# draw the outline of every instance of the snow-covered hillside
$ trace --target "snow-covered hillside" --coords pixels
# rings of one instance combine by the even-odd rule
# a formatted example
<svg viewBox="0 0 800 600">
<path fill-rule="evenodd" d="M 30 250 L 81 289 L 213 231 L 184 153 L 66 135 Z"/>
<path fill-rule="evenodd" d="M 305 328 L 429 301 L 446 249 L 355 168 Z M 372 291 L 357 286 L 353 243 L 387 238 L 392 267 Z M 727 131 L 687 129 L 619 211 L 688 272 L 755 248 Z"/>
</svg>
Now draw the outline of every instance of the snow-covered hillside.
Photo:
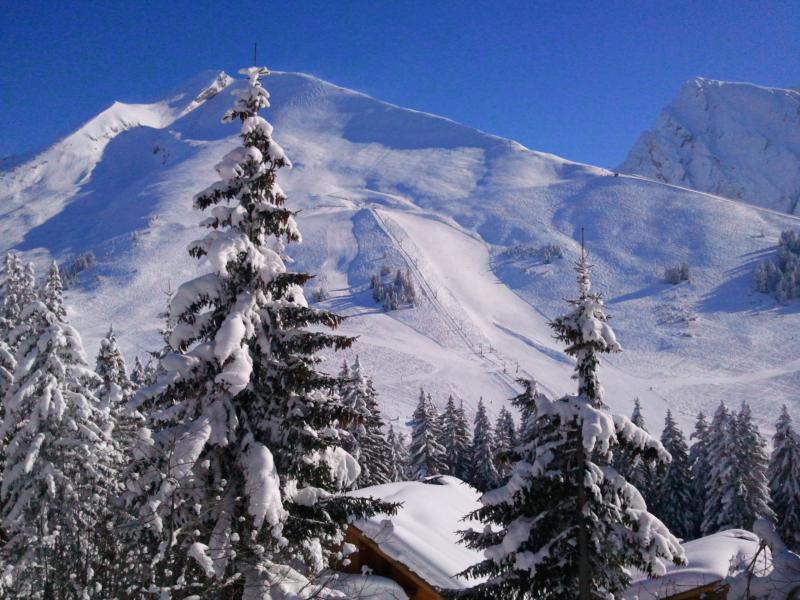
<svg viewBox="0 0 800 600">
<path fill-rule="evenodd" d="M 642 134 L 619 169 L 623 172 L 637 174 L 662 181 L 728 197 L 791 214 L 797 214 L 800 201 L 800 90 L 762 87 L 746 83 L 732 83 L 696 78 L 684 84 L 673 102 L 663 110 L 653 128 Z"/>
<path fill-rule="evenodd" d="M 553 394 L 572 391 L 571 364 L 552 337 L 547 321 L 564 310 L 563 299 L 576 293 L 571 264 L 578 251 L 581 227 L 595 264 L 595 286 L 606 293 L 613 325 L 626 352 L 612 357 L 602 373 L 610 404 L 627 413 L 638 395 L 654 430 L 669 406 L 687 428 L 698 409 L 710 411 L 721 398 L 733 404 L 747 398 L 764 423 L 772 422 L 783 401 L 800 410 L 797 331 L 800 321 L 796 306 L 776 308 L 772 300 L 751 290 L 753 264 L 772 249 L 782 229 L 800 225 L 796 218 L 725 199 L 567 161 L 429 114 L 402 109 L 302 74 L 277 73 L 264 80 L 274 106 L 265 113 L 295 167 L 280 181 L 299 217 L 304 243 L 288 249 L 298 265 L 319 275 L 310 287 L 325 286 L 330 295 L 323 305 L 350 316 L 343 329 L 360 337 L 354 349 L 375 382 L 387 414 L 404 424 L 423 385 L 441 404 L 451 392 L 473 408 L 482 394 L 493 412 L 513 394 L 515 377 L 533 375 Z M 41 154 L 0 175 L 0 250 L 15 247 L 40 262 L 92 250 L 99 260 L 67 294 L 73 322 L 84 335 L 90 352 L 112 322 L 129 360 L 156 346 L 165 291 L 192 276 L 198 267 L 185 248 L 198 234 L 199 215 L 190 210 L 192 196 L 217 178 L 212 166 L 238 142 L 236 126 L 219 124 L 236 85 L 224 74 L 210 73 L 162 101 L 146 105 L 117 104 Z M 410 269 L 418 290 L 418 307 L 386 313 L 371 298 L 368 281 L 383 266 Z M 691 266 L 692 282 L 673 286 L 662 282 L 663 268 L 685 261 Z M 549 243 L 561 247 L 564 258 L 545 263 L 542 248 Z"/>
</svg>

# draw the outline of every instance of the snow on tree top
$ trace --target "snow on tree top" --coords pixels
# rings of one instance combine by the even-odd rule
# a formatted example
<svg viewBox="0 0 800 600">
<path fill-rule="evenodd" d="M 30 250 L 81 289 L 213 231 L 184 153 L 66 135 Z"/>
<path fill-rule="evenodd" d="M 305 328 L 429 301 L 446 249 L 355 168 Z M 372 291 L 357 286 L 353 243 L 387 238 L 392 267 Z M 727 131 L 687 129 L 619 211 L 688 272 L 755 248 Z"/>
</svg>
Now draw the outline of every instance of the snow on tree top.
<svg viewBox="0 0 800 600">
<path fill-rule="evenodd" d="M 376 497 L 386 501 L 403 503 L 397 515 L 390 518 L 380 516 L 354 522 L 355 526 L 381 548 L 387 555 L 403 564 L 429 584 L 444 589 L 464 589 L 480 583 L 481 579 L 469 580 L 454 576 L 483 558 L 481 552 L 469 549 L 460 543 L 456 532 L 472 526 L 481 527 L 480 522 L 463 520 L 463 516 L 479 508 L 479 492 L 459 479 L 448 476 L 442 476 L 423 482 L 398 482 L 359 489 L 350 494 L 361 497 Z"/>
</svg>

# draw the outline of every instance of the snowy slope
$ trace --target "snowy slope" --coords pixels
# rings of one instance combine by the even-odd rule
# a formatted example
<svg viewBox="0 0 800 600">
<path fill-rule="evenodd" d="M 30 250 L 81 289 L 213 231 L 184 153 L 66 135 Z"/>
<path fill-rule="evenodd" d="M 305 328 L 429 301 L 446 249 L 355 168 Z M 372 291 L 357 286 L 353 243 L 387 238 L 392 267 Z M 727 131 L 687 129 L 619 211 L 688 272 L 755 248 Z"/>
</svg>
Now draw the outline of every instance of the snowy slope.
<svg viewBox="0 0 800 600">
<path fill-rule="evenodd" d="M 278 73 L 265 80 L 274 104 L 266 114 L 295 166 L 280 179 L 298 216 L 305 243 L 289 248 L 297 266 L 318 274 L 317 282 L 331 292 L 325 305 L 349 316 L 343 331 L 360 336 L 354 350 L 374 379 L 388 415 L 403 424 L 411 413 L 421 384 L 442 404 L 451 392 L 473 408 L 482 394 L 493 412 L 514 392 L 514 377 L 534 375 L 551 394 L 572 390 L 571 364 L 552 337 L 546 322 L 564 309 L 563 299 L 576 291 L 571 263 L 578 252 L 581 226 L 595 263 L 595 284 L 607 294 L 614 327 L 626 352 L 612 357 L 602 371 L 610 404 L 627 413 L 639 395 L 655 430 L 669 406 L 687 427 L 698 409 L 711 410 L 716 402 L 749 400 L 764 423 L 773 421 L 782 401 L 800 410 L 796 306 L 776 308 L 771 300 L 750 290 L 753 264 L 772 249 L 781 230 L 800 224 L 796 218 L 709 195 L 566 161 L 431 115 L 402 109 L 302 74 Z M 199 215 L 190 210 L 192 196 L 217 178 L 212 166 L 237 142 L 235 126 L 219 124 L 234 88 L 224 74 L 207 74 L 160 102 L 146 105 L 116 105 L 42 154 L 0 175 L 0 251 L 13 246 L 40 262 L 92 249 L 99 261 L 67 295 L 73 317 L 91 352 L 112 322 L 129 359 L 155 346 L 164 293 L 205 267 L 187 256 L 186 245 L 198 236 Z M 371 300 L 368 279 L 384 265 L 411 270 L 420 294 L 418 308 L 385 313 Z M 695 281 L 674 287 L 660 282 L 664 266 L 689 261 Z M 536 249 L 547 243 L 559 243 L 566 258 L 543 265 Z"/>
<path fill-rule="evenodd" d="M 696 78 L 684 84 L 673 102 L 663 110 L 653 128 L 642 134 L 619 169 L 623 172 L 637 174 L 662 181 L 745 201 L 752 204 L 797 215 L 800 198 L 800 90 L 762 87 L 745 83 L 732 83 Z"/>
</svg>

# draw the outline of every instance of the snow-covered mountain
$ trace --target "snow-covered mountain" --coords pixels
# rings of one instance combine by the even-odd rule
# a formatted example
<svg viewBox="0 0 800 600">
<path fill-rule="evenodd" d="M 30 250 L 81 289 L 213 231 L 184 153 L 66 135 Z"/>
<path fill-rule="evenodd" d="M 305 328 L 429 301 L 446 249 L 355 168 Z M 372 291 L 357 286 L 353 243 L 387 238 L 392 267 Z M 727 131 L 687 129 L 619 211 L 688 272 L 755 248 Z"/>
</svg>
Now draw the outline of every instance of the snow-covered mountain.
<svg viewBox="0 0 800 600">
<path fill-rule="evenodd" d="M 280 180 L 299 216 L 304 242 L 288 249 L 297 265 L 319 275 L 311 286 L 329 290 L 323 305 L 350 316 L 343 329 L 360 337 L 354 351 L 374 378 L 387 414 L 403 423 L 412 412 L 421 384 L 442 404 L 451 392 L 472 408 L 483 395 L 492 411 L 513 394 L 515 377 L 533 375 L 553 394 L 572 390 L 571 365 L 547 325 L 576 291 L 572 268 L 582 227 L 595 265 L 595 286 L 606 293 L 612 323 L 626 352 L 611 357 L 601 371 L 609 403 L 626 413 L 638 395 L 653 429 L 660 428 L 664 411 L 670 406 L 687 428 L 698 408 L 708 411 L 721 399 L 735 404 L 746 398 L 765 423 L 773 421 L 783 401 L 799 410 L 798 312 L 752 291 L 751 273 L 756 261 L 773 249 L 781 230 L 800 224 L 794 217 L 723 198 L 567 161 L 429 114 L 403 109 L 298 73 L 276 73 L 265 80 L 274 106 L 265 113 L 295 166 Z M 164 293 L 205 267 L 187 255 L 186 245 L 198 236 L 200 215 L 191 210 L 191 197 L 216 179 L 213 165 L 238 142 L 236 126 L 219 124 L 237 84 L 223 73 L 207 73 L 158 103 L 116 104 L 44 152 L 0 174 L 0 252 L 13 246 L 41 264 L 91 250 L 98 261 L 67 294 L 71 316 L 91 351 L 112 323 L 130 360 L 156 346 Z M 418 290 L 418 307 L 385 313 L 372 299 L 368 281 L 382 267 L 409 269 Z M 692 269 L 692 283 L 663 284 L 663 268 L 686 261 Z M 546 245 L 560 248 L 564 258 L 544 261 Z"/>
<path fill-rule="evenodd" d="M 744 201 L 755 205 L 797 215 L 800 201 L 800 90 L 763 87 L 745 83 L 732 83 L 696 78 L 684 84 L 673 102 L 663 110 L 653 128 L 642 134 L 619 169 L 621 172 L 641 175 L 669 183 Z"/>
</svg>

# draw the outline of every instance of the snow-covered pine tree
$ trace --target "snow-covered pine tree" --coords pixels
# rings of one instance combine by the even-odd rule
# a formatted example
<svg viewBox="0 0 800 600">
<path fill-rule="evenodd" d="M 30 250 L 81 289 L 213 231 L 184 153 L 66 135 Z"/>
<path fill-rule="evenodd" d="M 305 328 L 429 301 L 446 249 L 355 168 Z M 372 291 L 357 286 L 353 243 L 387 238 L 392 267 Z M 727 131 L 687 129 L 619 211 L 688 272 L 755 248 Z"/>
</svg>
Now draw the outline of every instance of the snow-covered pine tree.
<svg viewBox="0 0 800 600">
<path fill-rule="evenodd" d="M 615 468 L 628 482 L 636 487 L 642 495 L 648 505 L 653 505 L 658 495 L 659 483 L 659 477 L 655 465 L 649 462 L 639 454 L 631 455 L 622 447 L 615 455 L 613 464 Z M 634 399 L 634 408 L 631 415 L 631 422 L 644 431 L 649 433 L 642 414 L 640 401 L 638 397 Z"/>
<path fill-rule="evenodd" d="M 15 343 L 19 342 L 18 337 L 13 344 L 10 339 L 11 331 L 22 323 L 22 312 L 29 303 L 36 299 L 35 278 L 32 265 L 24 265 L 18 255 L 14 253 L 8 253 L 5 258 L 4 265 L 4 277 L 2 289 L 2 308 L 0 312 L 0 332 L 3 341 L 7 343 L 13 353 L 16 349 Z"/>
<path fill-rule="evenodd" d="M 10 334 L 11 343 L 18 346 L 16 368 L 11 386 L 4 399 L 5 411 L 1 434 L 9 440 L 0 493 L 5 541 L 2 554 L 12 582 L 9 589 L 20 598 L 106 598 L 116 573 L 102 562 L 107 555 L 105 550 L 113 541 L 107 528 L 109 499 L 118 491 L 113 465 L 119 461 L 107 432 L 107 416 L 99 407 L 93 394 L 98 378 L 88 366 L 79 334 L 50 308 L 64 305 L 54 287 L 47 304 L 34 298 L 19 314 L 21 323 Z"/>
<path fill-rule="evenodd" d="M 800 551 L 800 441 L 792 425 L 792 421 L 785 404 L 777 421 L 769 467 L 769 484 L 772 508 L 776 515 L 777 530 L 787 547 L 794 552 Z"/>
<path fill-rule="evenodd" d="M 341 392 L 343 401 L 355 417 L 346 425 L 356 444 L 356 456 L 361 469 L 357 482 L 359 488 L 390 482 L 390 448 L 383 430 L 385 425 L 378 405 L 372 380 L 363 374 L 358 355 L 351 369 L 345 361 L 340 376 L 344 381 Z"/>
<path fill-rule="evenodd" d="M 63 286 L 58 266 L 54 260 L 49 269 L 46 278 L 39 292 L 39 296 L 42 301 L 48 308 L 52 312 L 62 321 L 66 319 L 66 312 L 63 302 Z"/>
<path fill-rule="evenodd" d="M 513 454 L 514 450 L 518 444 L 517 433 L 517 429 L 511 413 L 506 407 L 502 407 L 497 418 L 494 430 L 494 455 L 495 463 L 498 473 L 499 481 L 504 481 L 509 475 L 513 466 Z"/>
<path fill-rule="evenodd" d="M 774 515 L 769 506 L 769 485 L 767 479 L 768 460 L 765 441 L 752 421 L 752 415 L 748 404 L 744 402 L 738 415 L 731 414 L 722 402 L 716 412 L 709 431 L 709 461 L 711 466 L 706 488 L 706 503 L 703 526 L 704 535 L 731 528 L 750 529 L 756 518 L 773 519 Z"/>
<path fill-rule="evenodd" d="M 697 417 L 694 430 L 690 437 L 694 441 L 689 450 L 689 461 L 692 490 L 692 527 L 689 538 L 694 539 L 701 536 L 706 502 L 706 487 L 710 474 L 709 452 L 708 445 L 709 428 L 704 414 L 700 412 Z"/>
<path fill-rule="evenodd" d="M 207 261 L 211 271 L 181 285 L 170 303 L 170 314 L 176 325 L 168 340 L 174 351 L 161 358 L 157 383 L 137 393 L 132 407 L 146 408 L 151 435 L 150 464 L 145 464 L 139 478 L 129 483 L 141 525 L 147 528 L 142 536 L 152 553 L 152 587 L 165 596 L 250 599 L 296 594 L 286 586 L 314 577 L 335 558 L 348 521 L 395 509 L 393 505 L 344 495 L 359 475 L 358 462 L 341 447 L 349 436 L 339 425 L 354 417 L 335 392 L 343 382 L 318 370 L 319 350 L 348 348 L 354 339 L 319 330 L 336 328 L 342 319 L 333 313 L 308 307 L 302 288 L 311 275 L 286 270 L 282 243 L 301 241 L 293 212 L 285 207 L 286 197 L 276 181 L 278 170 L 290 164 L 281 147 L 272 139 L 272 126 L 257 113 L 268 105 L 268 94 L 260 82 L 268 69 L 252 67 L 242 71 L 249 80 L 222 121 L 240 121 L 242 145 L 228 153 L 216 167 L 220 180 L 195 196 L 194 207 L 211 213 L 202 223 L 209 233 L 189 246 L 190 256 Z M 316 593 L 306 580 L 304 594 Z"/>
<path fill-rule="evenodd" d="M 495 446 L 493 433 L 483 400 L 480 398 L 474 419 L 472 441 L 470 449 L 471 464 L 468 475 L 468 482 L 479 491 L 485 491 L 494 487 L 498 484 L 500 477 L 496 467 L 494 450 Z"/>
<path fill-rule="evenodd" d="M 769 458 L 766 441 L 753 421 L 749 404 L 744 401 L 734 422 L 737 445 L 737 473 L 740 486 L 730 507 L 731 522 L 735 528 L 751 529 L 756 519 L 761 518 L 774 521 L 775 515 L 770 506 L 770 500 L 768 474 Z"/>
<path fill-rule="evenodd" d="M 102 381 L 102 386 L 97 395 L 105 406 L 112 407 L 121 406 L 136 389 L 127 372 L 127 367 L 123 355 L 119 348 L 113 328 L 111 326 L 106 335 L 100 342 L 100 346 L 96 360 L 96 372 Z"/>
<path fill-rule="evenodd" d="M 653 504 L 652 511 L 675 535 L 684 538 L 691 537 L 693 528 L 693 492 L 687 443 L 684 436 L 668 409 L 665 420 L 665 425 L 661 438 L 662 445 L 672 458 L 661 480 L 657 495 L 657 502 Z"/>
<path fill-rule="evenodd" d="M 484 551 L 485 560 L 464 571 L 468 577 L 487 577 L 487 581 L 468 590 L 466 597 L 551 600 L 568 598 L 584 600 L 617 598 L 629 584 L 631 567 L 652 575 L 664 574 L 667 562 L 684 560 L 681 546 L 665 525 L 649 513 L 640 494 L 609 465 L 613 448 L 621 446 L 632 447 L 666 462 L 670 458 L 659 442 L 622 416 L 609 413 L 597 375 L 600 353 L 621 350 L 605 316 L 601 295 L 590 292 L 590 266 L 583 252 L 576 266 L 581 296 L 570 302 L 573 310 L 552 322 L 557 338 L 568 343 L 566 352 L 575 358 L 579 394 L 551 401 L 540 394 L 521 394 L 522 400 L 535 398 L 535 407 L 527 408 L 526 432 L 518 448 L 519 460 L 506 484 L 483 495 L 481 507 L 471 515 L 487 524 L 485 530 L 462 533 L 467 546 Z"/>
<path fill-rule="evenodd" d="M 439 415 L 429 396 L 421 388 L 418 403 L 412 418 L 408 424 L 412 430 L 409 452 L 408 477 L 413 480 L 420 480 L 428 477 L 447 473 L 447 466 L 445 448 L 439 443 L 442 438 Z"/>
<path fill-rule="evenodd" d="M 406 447 L 405 436 L 400 432 L 395 432 L 393 426 L 389 425 L 387 436 L 387 441 L 390 448 L 390 455 L 389 466 L 390 464 L 389 479 L 392 482 L 406 481 L 408 478 L 408 467 L 409 459 L 408 448 Z"/>
<path fill-rule="evenodd" d="M 145 384 L 147 375 L 145 367 L 142 363 L 138 356 L 134 359 L 134 364 L 131 369 L 130 378 L 131 383 L 136 390 Z"/>
<path fill-rule="evenodd" d="M 707 432 L 707 456 L 709 468 L 708 476 L 705 482 L 705 502 L 702 526 L 702 534 L 706 536 L 714 533 L 725 527 L 720 526 L 719 520 L 723 509 L 723 498 L 729 493 L 732 486 L 732 475 L 735 464 L 735 447 L 733 417 L 724 402 L 721 401 L 715 412 Z"/>
<path fill-rule="evenodd" d="M 448 398 L 445 410 L 442 416 L 442 438 L 441 443 L 445 450 L 447 467 L 447 472 L 455 477 L 463 480 L 467 477 L 470 461 L 470 435 L 469 426 L 463 406 L 463 402 L 457 407 L 451 394 Z"/>
</svg>

